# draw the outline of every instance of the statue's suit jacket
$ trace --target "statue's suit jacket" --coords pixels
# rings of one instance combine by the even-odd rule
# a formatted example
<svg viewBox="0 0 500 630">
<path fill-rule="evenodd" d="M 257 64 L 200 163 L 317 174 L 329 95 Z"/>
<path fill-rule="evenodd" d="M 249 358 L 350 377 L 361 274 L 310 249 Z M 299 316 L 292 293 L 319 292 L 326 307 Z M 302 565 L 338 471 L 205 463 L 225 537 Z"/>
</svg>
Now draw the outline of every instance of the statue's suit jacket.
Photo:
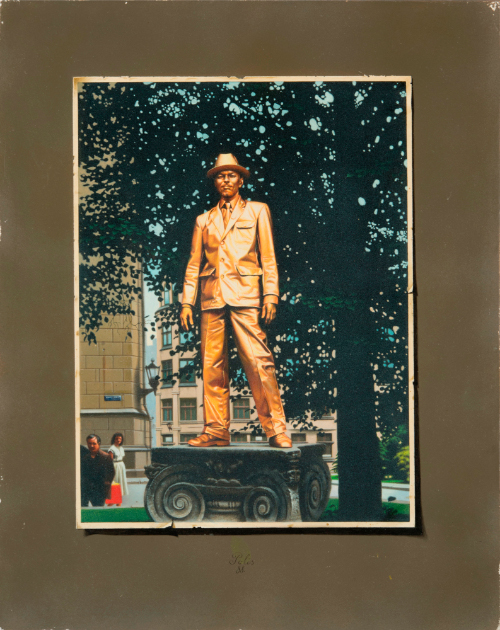
<svg viewBox="0 0 500 630">
<path fill-rule="evenodd" d="M 218 205 L 209 211 L 197 217 L 193 235 L 190 257 L 185 274 L 182 303 L 194 306 L 197 298 L 199 280 L 201 287 L 201 310 L 221 309 L 225 304 L 236 307 L 259 307 L 261 303 L 261 283 L 262 287 L 263 302 L 277 304 L 279 300 L 278 277 L 273 238 L 271 216 L 268 206 L 262 203 L 240 199 L 231 214 L 230 219 L 225 229 L 222 213 Z"/>
</svg>

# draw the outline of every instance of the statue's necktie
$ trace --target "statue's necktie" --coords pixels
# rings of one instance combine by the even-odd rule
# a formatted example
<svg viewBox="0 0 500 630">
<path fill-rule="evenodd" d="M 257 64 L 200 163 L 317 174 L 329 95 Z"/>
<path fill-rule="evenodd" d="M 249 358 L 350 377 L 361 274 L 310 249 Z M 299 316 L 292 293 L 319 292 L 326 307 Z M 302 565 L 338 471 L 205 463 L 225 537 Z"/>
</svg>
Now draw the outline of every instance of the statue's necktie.
<svg viewBox="0 0 500 630">
<path fill-rule="evenodd" d="M 223 207 L 223 212 L 224 228 L 226 228 L 230 218 L 231 212 L 231 205 L 230 203 L 226 203 Z"/>
</svg>

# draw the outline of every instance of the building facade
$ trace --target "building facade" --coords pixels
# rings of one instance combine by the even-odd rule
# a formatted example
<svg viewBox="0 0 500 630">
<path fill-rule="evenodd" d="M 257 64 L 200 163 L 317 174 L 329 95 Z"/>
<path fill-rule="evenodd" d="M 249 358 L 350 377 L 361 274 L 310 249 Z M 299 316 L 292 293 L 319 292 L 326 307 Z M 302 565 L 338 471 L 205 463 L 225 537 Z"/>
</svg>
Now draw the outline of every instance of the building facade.
<svg viewBox="0 0 500 630">
<path fill-rule="evenodd" d="M 167 327 L 157 326 L 157 363 L 160 367 L 160 386 L 157 393 L 156 424 L 156 446 L 164 446 L 186 444 L 188 440 L 200 434 L 203 429 L 203 381 L 195 376 L 194 371 L 189 369 L 193 353 L 187 352 L 181 355 L 170 355 L 171 350 L 179 343 L 179 334 L 182 341 L 186 340 L 185 333 L 179 331 L 178 325 Z M 323 458 L 332 466 L 337 454 L 336 425 L 336 417 L 335 412 L 314 422 L 324 435 L 318 435 L 319 431 L 304 431 L 294 430 L 288 423 L 288 431 L 294 443 L 309 443 L 324 442 L 327 453 Z M 249 414 L 255 403 L 250 395 L 234 401 L 230 404 L 231 422 L 231 443 L 254 445 L 267 443 L 266 435 L 252 435 L 243 429 L 251 418 L 257 418 L 255 413 Z M 178 300 L 180 296 L 170 290 L 166 290 L 162 305 L 157 312 L 159 316 L 161 309 Z M 172 384 L 172 375 L 179 372 L 182 367 L 184 374 Z"/>
<path fill-rule="evenodd" d="M 128 477 L 144 476 L 144 466 L 150 463 L 151 435 L 151 421 L 144 404 L 144 317 L 142 300 L 135 299 L 131 309 L 137 314 L 109 316 L 109 321 L 101 326 L 96 335 L 97 343 L 88 344 L 83 338 L 82 330 L 80 330 L 80 443 L 86 446 L 86 436 L 93 432 L 101 437 L 101 449 L 106 450 L 111 444 L 111 437 L 116 432 L 121 432 L 124 436 L 125 460 Z"/>
</svg>

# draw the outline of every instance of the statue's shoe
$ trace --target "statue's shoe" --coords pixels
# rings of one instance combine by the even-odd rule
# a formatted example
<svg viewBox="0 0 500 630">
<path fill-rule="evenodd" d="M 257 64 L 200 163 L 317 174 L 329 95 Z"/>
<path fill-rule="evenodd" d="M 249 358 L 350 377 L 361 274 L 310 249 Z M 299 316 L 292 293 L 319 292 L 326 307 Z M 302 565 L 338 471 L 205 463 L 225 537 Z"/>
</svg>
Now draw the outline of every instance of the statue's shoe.
<svg viewBox="0 0 500 630">
<path fill-rule="evenodd" d="M 269 444 L 271 447 L 286 448 L 292 448 L 292 441 L 285 433 L 281 433 L 270 438 L 269 440 Z"/>
<path fill-rule="evenodd" d="M 196 447 L 229 446 L 229 440 L 224 440 L 215 436 L 213 436 L 207 433 L 204 433 L 199 436 L 188 441 L 188 445 Z"/>
</svg>

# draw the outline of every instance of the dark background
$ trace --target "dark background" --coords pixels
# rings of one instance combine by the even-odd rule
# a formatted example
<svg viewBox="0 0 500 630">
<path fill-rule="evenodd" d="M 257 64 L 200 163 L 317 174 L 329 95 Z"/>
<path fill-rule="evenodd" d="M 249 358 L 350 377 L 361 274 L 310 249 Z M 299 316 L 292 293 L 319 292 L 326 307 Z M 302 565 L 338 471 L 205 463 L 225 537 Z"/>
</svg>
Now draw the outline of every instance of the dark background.
<svg viewBox="0 0 500 630">
<path fill-rule="evenodd" d="M 498 266 L 498 13 L 483 3 L 188 2 L 184 3 L 22 2 L 2 4 L 0 38 L 1 239 L 0 244 L 0 399 L 1 403 L 0 482 L 0 626 L 6 630 L 121 628 L 238 629 L 282 628 L 383 629 L 492 629 L 497 627 L 498 563 L 498 364 L 497 360 Z M 75 531 L 73 305 L 72 76 L 233 75 L 413 75 L 414 100 L 414 152 L 419 440 L 423 534 L 284 533 L 255 535 L 136 533 L 104 534 Z M 230 563 L 233 551 L 249 551 L 254 563 L 239 575 Z"/>
</svg>

